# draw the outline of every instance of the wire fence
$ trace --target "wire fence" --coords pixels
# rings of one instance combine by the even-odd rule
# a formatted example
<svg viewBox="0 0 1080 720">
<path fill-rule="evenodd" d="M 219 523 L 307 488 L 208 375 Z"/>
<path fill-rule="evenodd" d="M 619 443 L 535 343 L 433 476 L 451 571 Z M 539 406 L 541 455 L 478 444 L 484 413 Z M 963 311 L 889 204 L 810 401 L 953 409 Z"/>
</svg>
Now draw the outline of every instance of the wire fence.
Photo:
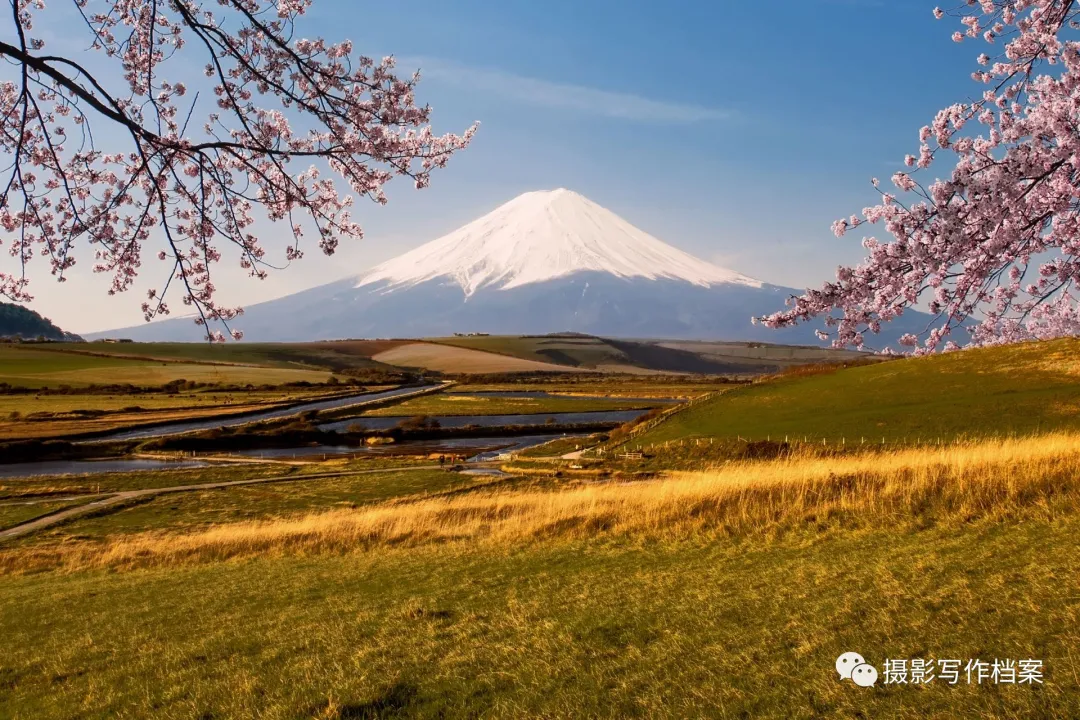
<svg viewBox="0 0 1080 720">
<path fill-rule="evenodd" d="M 673 416 L 690 408 L 712 399 L 731 390 L 723 389 L 696 396 L 665 410 L 654 418 L 631 428 L 626 435 L 612 443 L 589 449 L 584 452 L 588 453 L 590 450 L 595 454 L 602 456 L 628 444 L 636 438 L 649 431 L 668 420 Z M 636 449 L 641 451 L 641 445 Z"/>
<path fill-rule="evenodd" d="M 704 438 L 688 438 L 634 446 L 633 450 L 644 451 L 709 446 L 731 440 L 748 443 L 761 442 L 773 442 L 794 447 L 803 446 L 808 448 L 823 447 L 836 449 L 855 448 L 924 448 L 960 446 L 986 439 L 963 436 L 942 437 L 938 436 L 857 436 L 830 436 L 766 434 L 762 436 L 749 436 L 737 435 L 733 438 L 708 437 Z"/>
</svg>

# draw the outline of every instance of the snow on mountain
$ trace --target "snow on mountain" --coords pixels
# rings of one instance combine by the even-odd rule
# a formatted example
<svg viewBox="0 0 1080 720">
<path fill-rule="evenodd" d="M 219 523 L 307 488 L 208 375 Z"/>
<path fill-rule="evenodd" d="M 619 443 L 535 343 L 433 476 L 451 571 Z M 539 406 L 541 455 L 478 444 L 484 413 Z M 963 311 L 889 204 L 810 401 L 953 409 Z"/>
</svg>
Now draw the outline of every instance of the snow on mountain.
<svg viewBox="0 0 1080 720">
<path fill-rule="evenodd" d="M 610 211 L 570 190 L 526 192 L 460 229 L 377 266 L 357 279 L 356 288 L 381 283 L 389 290 L 411 287 L 438 278 L 448 278 L 462 288 L 467 298 L 482 288 L 506 290 L 582 272 L 603 272 L 622 278 L 682 280 L 704 288 L 723 283 L 761 288 L 761 282 L 694 257 L 643 232 Z"/>
</svg>

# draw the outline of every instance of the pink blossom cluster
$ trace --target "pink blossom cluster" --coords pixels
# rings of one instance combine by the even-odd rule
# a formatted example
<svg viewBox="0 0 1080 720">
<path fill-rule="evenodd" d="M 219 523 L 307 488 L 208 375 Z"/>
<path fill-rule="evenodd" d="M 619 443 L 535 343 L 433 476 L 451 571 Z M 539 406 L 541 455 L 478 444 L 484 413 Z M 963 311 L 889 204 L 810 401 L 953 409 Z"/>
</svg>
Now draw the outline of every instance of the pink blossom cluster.
<svg viewBox="0 0 1080 720">
<path fill-rule="evenodd" d="M 953 34 L 956 42 L 975 40 L 989 44 L 993 52 L 979 54 L 973 78 L 983 88 L 975 100 L 946 107 L 919 133 L 919 153 L 905 157 L 907 169 L 892 176 L 896 193 L 880 190 L 881 202 L 832 225 L 837 237 L 865 224 L 882 225 L 890 240 L 864 239 L 868 257 L 856 267 L 840 267 L 835 280 L 788 301 L 788 309 L 758 320 L 772 327 L 783 327 L 823 315 L 829 332 L 820 332 L 837 346 L 863 347 L 884 322 L 897 318 L 918 302 L 924 302 L 934 317 L 921 335 L 906 334 L 901 341 L 913 355 L 958 347 L 952 336 L 979 345 L 1058 337 L 1080 333 L 1076 285 L 1080 277 L 1080 33 L 1080 4 L 1072 0 L 969 0 L 951 11 L 934 9 L 935 18 L 958 17 L 962 29 Z M 922 183 L 916 178 L 937 163 L 952 165 L 947 178 Z"/>
<path fill-rule="evenodd" d="M 141 305 L 147 320 L 170 312 L 165 298 L 174 282 L 180 286 L 181 302 L 194 308 L 210 339 L 225 339 L 208 325 L 214 321 L 237 338 L 242 334 L 228 325 L 242 310 L 218 305 L 211 273 L 224 245 L 238 247 L 241 266 L 256 278 L 266 276 L 266 252 L 253 230 L 256 212 L 287 225 L 294 239 L 286 250 L 286 260 L 301 258 L 304 227 L 313 227 L 321 252 L 332 254 L 342 238 L 361 238 L 363 232 L 351 215 L 355 195 L 386 203 L 383 186 L 395 176 L 408 176 L 418 189 L 429 185 L 431 172 L 468 144 L 477 126 L 461 134 L 434 135 L 429 125 L 430 107 L 417 105 L 414 92 L 419 76 L 398 77 L 392 57 L 378 61 L 354 53 L 352 43 L 297 38 L 296 20 L 311 8 L 312 0 L 215 0 L 213 11 L 198 0 L 71 0 L 95 49 L 123 76 L 123 93 L 111 92 L 77 55 L 51 54 L 42 40 L 32 37 L 36 15 L 45 8 L 44 0 L 15 0 L 17 42 L 0 42 L 0 54 L 15 62 L 18 78 L 0 82 L 0 149 L 10 160 L 0 188 L 0 224 L 10 237 L 9 252 L 19 265 L 15 272 L 0 272 L 0 294 L 17 301 L 30 300 L 26 265 L 37 255 L 47 256 L 59 281 L 74 264 L 79 241 L 92 245 L 96 271 L 112 274 L 110 294 L 130 289 L 139 272 L 146 244 L 161 243 L 157 257 L 170 265 L 168 280 Z M 185 83 L 166 78 L 168 60 L 182 50 L 184 59 L 202 54 L 207 90 L 192 93 Z M 93 127 L 119 128 L 125 147 L 102 149 L 95 143 Z"/>
</svg>

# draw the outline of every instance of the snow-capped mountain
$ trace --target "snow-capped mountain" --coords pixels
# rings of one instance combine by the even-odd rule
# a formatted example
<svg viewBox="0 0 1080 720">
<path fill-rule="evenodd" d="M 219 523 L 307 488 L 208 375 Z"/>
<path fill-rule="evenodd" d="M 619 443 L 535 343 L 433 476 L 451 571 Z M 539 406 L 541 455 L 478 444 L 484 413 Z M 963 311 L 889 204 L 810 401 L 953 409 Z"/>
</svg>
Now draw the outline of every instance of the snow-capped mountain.
<svg viewBox="0 0 1080 720">
<path fill-rule="evenodd" d="M 799 291 L 768 284 L 696 258 L 640 230 L 618 216 L 575 192 L 562 189 L 525 193 L 466 226 L 356 276 L 249 307 L 236 323 L 252 341 L 290 341 L 345 338 L 446 336 L 456 332 L 483 332 L 495 334 L 532 334 L 571 331 L 615 337 L 756 340 L 818 344 L 811 327 L 774 331 L 752 324 L 750 319 L 782 308 L 786 297 Z M 198 340 L 203 333 L 188 319 L 174 319 L 98 334 L 145 340 Z M 895 335 L 908 331 L 894 321 Z"/>
<path fill-rule="evenodd" d="M 359 278 L 356 287 L 380 284 L 390 291 L 414 286 L 439 278 L 449 278 L 469 296 L 482 289 L 504 290 L 566 277 L 576 273 L 597 272 L 619 277 L 685 281 L 700 286 L 728 283 L 760 288 L 763 283 L 694 257 L 643 232 L 610 211 L 569 190 L 559 189 L 547 192 L 526 192 L 481 218 L 445 236 L 379 265 Z"/>
</svg>

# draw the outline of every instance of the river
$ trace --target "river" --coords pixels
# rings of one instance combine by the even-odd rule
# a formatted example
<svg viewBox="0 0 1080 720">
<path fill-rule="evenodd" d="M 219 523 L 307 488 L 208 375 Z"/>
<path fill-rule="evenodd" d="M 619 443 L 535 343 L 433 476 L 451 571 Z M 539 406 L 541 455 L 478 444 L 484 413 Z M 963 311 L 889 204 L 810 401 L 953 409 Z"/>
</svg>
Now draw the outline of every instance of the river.
<svg viewBox="0 0 1080 720">
<path fill-rule="evenodd" d="M 207 462 L 196 460 L 158 460 L 139 458 L 116 458 L 97 460 L 66 460 L 31 462 L 0 465 L 0 478 L 9 478 L 64 475 L 79 475 L 139 471 L 150 471 L 166 469 L 181 469 L 207 466 Z"/>
</svg>

